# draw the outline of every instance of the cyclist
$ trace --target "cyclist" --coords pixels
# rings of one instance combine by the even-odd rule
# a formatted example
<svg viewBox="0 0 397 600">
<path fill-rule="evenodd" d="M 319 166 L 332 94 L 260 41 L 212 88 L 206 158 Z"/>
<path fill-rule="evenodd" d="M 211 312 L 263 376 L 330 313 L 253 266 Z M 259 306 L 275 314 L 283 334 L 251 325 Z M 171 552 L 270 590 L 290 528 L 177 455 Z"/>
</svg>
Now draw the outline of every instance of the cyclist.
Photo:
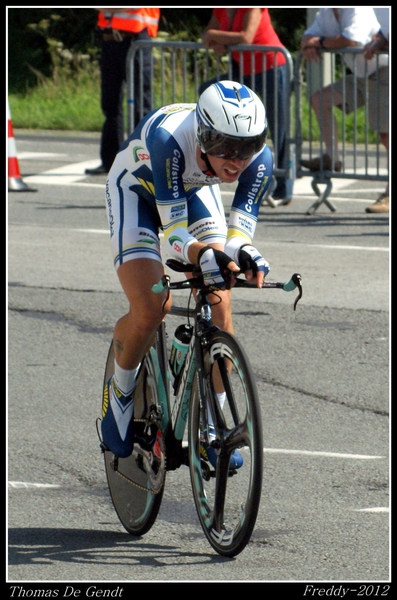
<svg viewBox="0 0 397 600">
<path fill-rule="evenodd" d="M 267 123 L 265 107 L 257 95 L 245 85 L 231 81 L 221 81 L 210 86 L 200 96 L 197 104 L 172 104 L 153 111 L 144 117 L 119 151 L 110 170 L 106 184 L 106 199 L 114 266 L 129 304 L 129 311 L 117 321 L 113 334 L 115 357 L 114 374 L 105 385 L 101 428 L 104 445 L 120 458 L 131 455 L 133 448 L 133 416 L 136 379 L 142 359 L 154 341 L 155 332 L 171 305 L 171 297 L 163 308 L 164 295 L 152 294 L 151 287 L 160 280 L 164 272 L 161 253 L 159 231 L 164 231 L 164 249 L 182 261 L 200 265 L 206 283 L 217 289 L 213 312 L 214 323 L 221 329 L 233 333 L 230 287 L 234 284 L 227 285 L 227 270 L 244 272 L 247 280 L 256 280 L 258 288 L 269 271 L 269 265 L 252 244 L 258 213 L 273 172 L 273 157 L 266 143 Z M 228 221 L 225 217 L 219 186 L 221 182 L 232 184 L 237 183 Z M 236 450 L 231 458 L 230 468 L 239 468 L 244 461 Z M 216 455 L 214 450 L 207 458 L 215 467 Z M 226 394 L 220 390 L 218 396 L 221 404 Z"/>
</svg>

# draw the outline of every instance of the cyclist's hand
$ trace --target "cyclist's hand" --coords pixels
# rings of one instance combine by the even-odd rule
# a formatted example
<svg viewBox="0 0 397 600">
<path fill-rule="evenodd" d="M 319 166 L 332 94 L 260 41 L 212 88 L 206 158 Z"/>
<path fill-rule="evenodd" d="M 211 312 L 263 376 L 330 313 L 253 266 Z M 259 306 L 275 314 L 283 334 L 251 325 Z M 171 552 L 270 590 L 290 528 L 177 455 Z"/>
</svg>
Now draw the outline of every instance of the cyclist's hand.
<svg viewBox="0 0 397 600">
<path fill-rule="evenodd" d="M 245 245 L 240 248 L 239 255 L 239 263 L 241 271 L 246 274 L 246 278 L 249 282 L 256 277 L 258 287 L 261 287 L 263 281 L 266 275 L 269 273 L 270 269 L 269 263 L 262 257 L 256 248 L 251 245 Z"/>
<path fill-rule="evenodd" d="M 208 246 L 199 251 L 198 258 L 205 285 L 212 285 L 219 289 L 229 289 L 230 287 L 231 271 L 238 273 L 238 267 L 230 257 L 225 253 L 219 250 L 214 249 Z"/>
</svg>

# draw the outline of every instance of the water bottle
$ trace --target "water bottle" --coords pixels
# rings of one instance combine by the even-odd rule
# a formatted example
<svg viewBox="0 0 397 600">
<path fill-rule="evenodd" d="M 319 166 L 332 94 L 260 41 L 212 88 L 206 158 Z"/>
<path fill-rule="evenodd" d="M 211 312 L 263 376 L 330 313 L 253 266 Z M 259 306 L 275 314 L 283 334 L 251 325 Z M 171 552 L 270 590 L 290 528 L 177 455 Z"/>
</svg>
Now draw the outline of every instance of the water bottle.
<svg viewBox="0 0 397 600">
<path fill-rule="evenodd" d="M 174 377 L 174 390 L 176 394 L 179 386 L 180 377 L 182 372 L 189 346 L 190 341 L 193 333 L 193 327 L 183 323 L 176 328 L 170 354 L 170 365 L 171 371 Z"/>
</svg>

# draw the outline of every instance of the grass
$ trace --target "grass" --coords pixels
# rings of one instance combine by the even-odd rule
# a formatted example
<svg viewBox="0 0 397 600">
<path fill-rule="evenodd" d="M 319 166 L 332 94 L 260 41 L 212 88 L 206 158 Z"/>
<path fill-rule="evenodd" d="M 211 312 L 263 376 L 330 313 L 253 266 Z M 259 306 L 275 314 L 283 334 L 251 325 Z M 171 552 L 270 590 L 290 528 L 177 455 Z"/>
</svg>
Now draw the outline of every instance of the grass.
<svg viewBox="0 0 397 600">
<path fill-rule="evenodd" d="M 13 128 L 36 129 L 47 129 L 85 131 L 100 131 L 103 123 L 103 116 L 100 106 L 100 84 L 99 73 L 95 76 L 88 74 L 80 74 L 79 78 L 62 76 L 55 81 L 51 80 L 40 81 L 36 87 L 22 95 L 9 94 L 9 99 Z"/>
</svg>

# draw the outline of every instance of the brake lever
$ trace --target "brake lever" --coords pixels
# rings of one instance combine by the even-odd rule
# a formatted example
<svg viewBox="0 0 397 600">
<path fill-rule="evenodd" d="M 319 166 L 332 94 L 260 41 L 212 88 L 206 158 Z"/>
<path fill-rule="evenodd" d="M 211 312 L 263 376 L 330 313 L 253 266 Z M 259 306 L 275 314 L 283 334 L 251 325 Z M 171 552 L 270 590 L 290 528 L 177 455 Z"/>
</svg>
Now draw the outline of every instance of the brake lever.
<svg viewBox="0 0 397 600">
<path fill-rule="evenodd" d="M 301 275 L 297 273 L 294 273 L 291 279 L 295 284 L 299 291 L 299 293 L 294 303 L 294 312 L 296 309 L 296 307 L 300 299 L 302 298 L 303 292 L 301 281 Z"/>
</svg>

